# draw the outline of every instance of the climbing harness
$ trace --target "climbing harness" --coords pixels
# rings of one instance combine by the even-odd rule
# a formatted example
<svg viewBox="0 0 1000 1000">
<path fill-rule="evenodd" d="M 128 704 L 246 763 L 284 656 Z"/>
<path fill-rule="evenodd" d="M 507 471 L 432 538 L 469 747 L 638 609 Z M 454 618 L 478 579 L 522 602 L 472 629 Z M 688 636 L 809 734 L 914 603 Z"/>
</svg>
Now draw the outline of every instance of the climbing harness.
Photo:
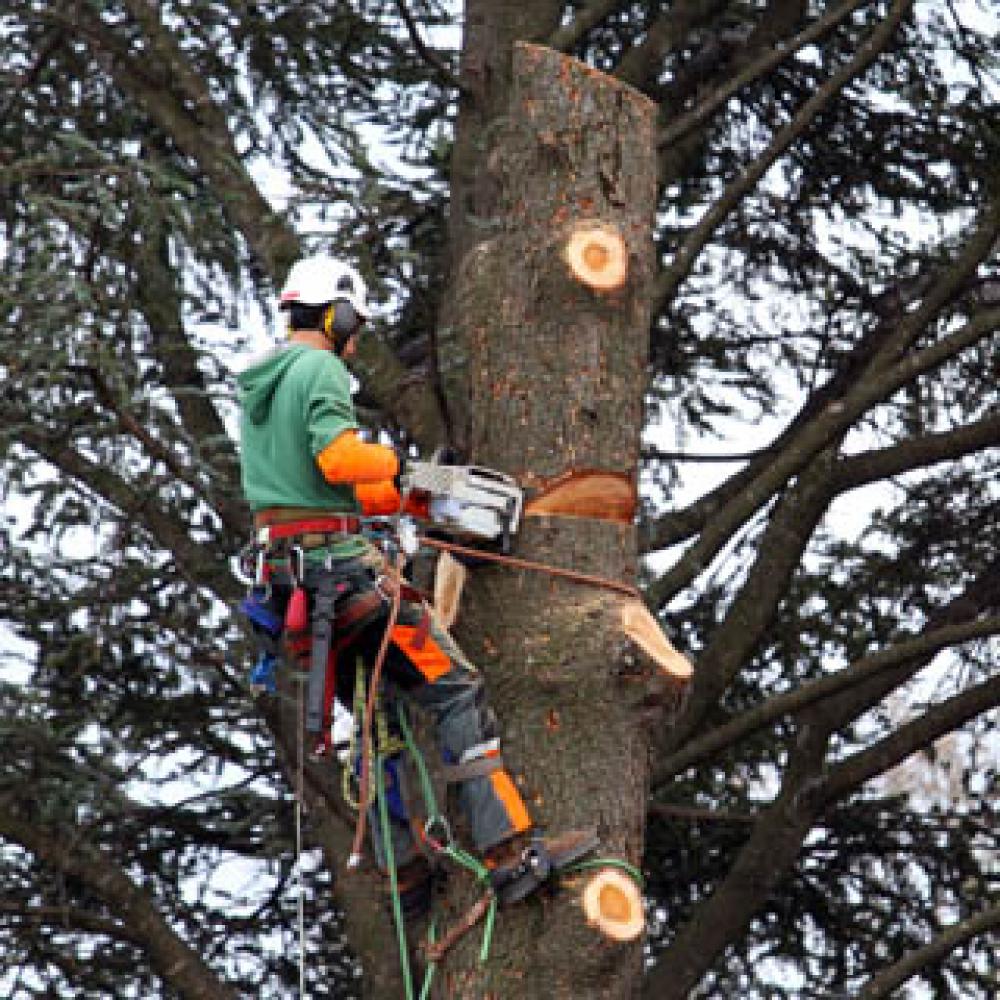
<svg viewBox="0 0 1000 1000">
<path fill-rule="evenodd" d="M 352 869 L 360 865 L 369 809 L 374 805 L 389 888 L 406 1000 L 427 998 L 437 965 L 457 941 L 482 922 L 479 962 L 488 962 L 499 905 L 513 903 L 543 887 L 555 887 L 563 877 L 588 870 L 608 867 L 620 869 L 642 888 L 642 874 L 622 859 L 589 857 L 599 845 L 596 836 L 553 851 L 537 832 L 516 863 L 493 870 L 457 845 L 446 817 L 440 812 L 427 766 L 417 746 L 403 706 L 396 703 L 399 738 L 392 735 L 380 698 L 382 672 L 406 584 L 402 577 L 403 556 L 393 523 L 382 517 L 365 532 L 370 538 L 381 532 L 387 571 L 372 590 L 353 599 L 350 581 L 337 580 L 327 564 L 308 581 L 314 599 L 311 615 L 308 607 L 306 551 L 329 544 L 334 536 L 364 530 L 361 519 L 350 517 L 306 517 L 282 523 L 261 524 L 254 544 L 237 557 L 238 575 L 249 587 L 240 608 L 253 624 L 263 647 L 251 674 L 251 684 L 272 694 L 277 691 L 274 673 L 282 640 L 303 659 L 308 649 L 308 671 L 298 687 L 299 739 L 296 786 L 296 865 L 300 865 L 304 772 L 304 731 L 318 738 L 312 756 L 329 754 L 336 653 L 355 634 L 352 630 L 388 605 L 388 617 L 366 691 L 364 664 L 358 661 L 353 704 L 354 724 L 344 774 L 344 797 L 358 814 L 348 865 Z M 471 873 L 483 892 L 461 918 L 439 936 L 436 920 L 431 919 L 423 953 L 427 964 L 419 995 L 412 980 L 398 870 L 393 843 L 390 799 L 385 774 L 391 772 L 395 790 L 403 784 L 393 770 L 404 754 L 413 764 L 419 779 L 426 819 L 417 839 L 433 863 L 444 860 Z M 640 591 L 617 581 L 420 535 L 419 544 L 475 560 L 490 561 L 636 597 Z M 450 766 L 451 780 L 465 780 L 498 767 L 487 748 L 472 748 L 484 751 Z M 300 991 L 304 997 L 305 957 L 304 890 L 299 869 Z M 283 619 L 269 602 L 276 579 L 291 587 Z M 351 785 L 357 776 L 357 793 Z"/>
</svg>

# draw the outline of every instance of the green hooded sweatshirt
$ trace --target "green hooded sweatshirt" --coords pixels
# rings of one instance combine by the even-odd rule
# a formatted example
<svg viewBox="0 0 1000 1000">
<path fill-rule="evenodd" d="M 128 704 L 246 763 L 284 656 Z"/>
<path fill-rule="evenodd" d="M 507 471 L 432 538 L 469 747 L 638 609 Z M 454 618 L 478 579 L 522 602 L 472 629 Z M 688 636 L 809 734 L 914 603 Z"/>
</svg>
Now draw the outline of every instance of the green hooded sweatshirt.
<svg viewBox="0 0 1000 1000">
<path fill-rule="evenodd" d="M 240 426 L 242 487 L 253 512 L 277 506 L 312 508 L 326 512 L 360 513 L 352 485 L 333 485 L 322 476 L 315 457 L 341 433 L 358 429 L 350 391 L 350 377 L 344 362 L 331 352 L 300 344 L 291 344 L 274 350 L 239 374 L 237 384 L 241 415 Z M 350 548 L 360 551 L 366 547 L 360 538 Z M 337 556 L 349 554 L 337 545 Z"/>
</svg>

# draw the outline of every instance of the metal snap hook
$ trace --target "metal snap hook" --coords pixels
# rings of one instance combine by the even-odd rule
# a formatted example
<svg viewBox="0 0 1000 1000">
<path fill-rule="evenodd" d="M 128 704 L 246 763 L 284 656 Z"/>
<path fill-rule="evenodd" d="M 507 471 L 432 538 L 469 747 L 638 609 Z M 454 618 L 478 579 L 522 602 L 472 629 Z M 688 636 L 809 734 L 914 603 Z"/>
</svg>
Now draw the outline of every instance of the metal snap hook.
<svg viewBox="0 0 1000 1000">
<path fill-rule="evenodd" d="M 447 818 L 441 815 L 429 817 L 423 826 L 423 838 L 437 850 L 447 849 L 453 842 L 453 835 Z M 431 835 L 438 829 L 443 833 L 439 839 Z"/>
<path fill-rule="evenodd" d="M 238 581 L 248 587 L 252 586 L 256 583 L 252 568 L 252 559 L 253 547 L 249 544 L 230 558 L 229 563 L 232 574 Z"/>
<path fill-rule="evenodd" d="M 289 548 L 288 557 L 288 571 L 294 586 L 299 587 L 303 585 L 305 574 L 305 553 L 301 546 L 296 545 Z"/>
</svg>

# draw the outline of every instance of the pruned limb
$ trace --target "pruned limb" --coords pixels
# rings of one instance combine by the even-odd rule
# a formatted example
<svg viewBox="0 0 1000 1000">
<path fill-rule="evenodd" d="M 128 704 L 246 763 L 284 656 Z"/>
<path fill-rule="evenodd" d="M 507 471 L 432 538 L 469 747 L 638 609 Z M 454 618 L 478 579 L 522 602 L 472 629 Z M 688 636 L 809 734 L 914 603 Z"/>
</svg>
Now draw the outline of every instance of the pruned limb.
<svg viewBox="0 0 1000 1000">
<path fill-rule="evenodd" d="M 583 889 L 582 904 L 587 924 L 613 941 L 626 942 L 635 940 L 644 931 L 645 919 L 641 894 L 634 880 L 616 868 L 599 869 Z"/>
<path fill-rule="evenodd" d="M 573 278 L 598 293 L 611 293 L 619 290 L 624 286 L 628 276 L 628 252 L 624 239 L 614 227 L 600 222 L 584 222 L 577 225 L 570 233 L 563 246 L 563 257 Z"/>
</svg>

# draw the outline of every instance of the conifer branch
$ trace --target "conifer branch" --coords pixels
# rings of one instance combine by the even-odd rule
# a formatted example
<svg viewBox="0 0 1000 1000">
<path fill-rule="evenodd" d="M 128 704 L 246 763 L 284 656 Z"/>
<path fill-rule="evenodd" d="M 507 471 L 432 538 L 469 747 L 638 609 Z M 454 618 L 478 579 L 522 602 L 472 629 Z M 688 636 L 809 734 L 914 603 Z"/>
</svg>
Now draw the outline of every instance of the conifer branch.
<svg viewBox="0 0 1000 1000">
<path fill-rule="evenodd" d="M 840 670 L 804 684 L 786 693 L 772 697 L 728 722 L 689 742 L 663 760 L 655 764 L 652 782 L 653 787 L 669 782 L 676 775 L 759 731 L 782 717 L 790 716 L 890 669 L 909 662 L 926 663 L 941 650 L 963 643 L 1000 634 L 1000 617 L 990 616 L 927 630 L 909 639 L 902 640 L 859 660 Z"/>
<path fill-rule="evenodd" d="M 657 281 L 654 293 L 654 313 L 662 310 L 688 275 L 698 256 L 731 212 L 787 150 L 806 133 L 820 113 L 838 97 L 847 85 L 861 75 L 888 46 L 903 19 L 915 0 L 895 0 L 886 20 L 879 25 L 853 58 L 812 95 L 790 121 L 777 131 L 767 148 L 733 180 L 682 242 L 675 254 L 672 263 L 664 269 Z"/>
<path fill-rule="evenodd" d="M 437 73 L 446 85 L 453 88 L 465 97 L 472 97 L 472 92 L 437 53 L 428 46 L 421 35 L 419 28 L 407 5 L 406 0 L 394 0 L 396 8 L 399 13 L 411 42 L 421 59 Z"/>
<path fill-rule="evenodd" d="M 859 995 L 859 1000 L 880 1000 L 891 996 L 910 979 L 929 966 L 942 962 L 955 950 L 975 938 L 988 932 L 1000 928 L 1000 905 L 992 905 L 947 927 L 924 945 L 911 951 L 898 961 L 887 966 L 869 979 Z"/>
<path fill-rule="evenodd" d="M 582 41 L 586 34 L 612 13 L 628 6 L 626 0 L 593 0 L 578 12 L 571 22 L 561 27 L 551 35 L 547 42 L 547 46 L 557 51 L 569 53 Z"/>
<path fill-rule="evenodd" d="M 853 755 L 830 768 L 821 781 L 822 794 L 825 802 L 832 803 L 874 778 L 891 769 L 913 754 L 930 745 L 937 739 L 974 718 L 1000 706 L 1000 673 L 983 682 L 956 695 L 938 705 L 931 707 L 918 718 L 898 729 L 866 750 Z"/>
<path fill-rule="evenodd" d="M 817 42 L 835 28 L 859 7 L 869 4 L 872 0 L 845 0 L 788 41 L 769 48 L 765 53 L 722 85 L 707 95 L 691 110 L 678 117 L 663 129 L 657 142 L 661 148 L 674 143 L 705 122 L 731 98 L 748 85 L 765 76 L 807 46 Z"/>
<path fill-rule="evenodd" d="M 19 844 L 34 855 L 43 864 L 77 879 L 104 901 L 112 912 L 117 914 L 137 940 L 141 940 L 144 950 L 163 982 L 192 1000 L 224 1000 L 237 995 L 170 926 L 153 904 L 151 896 L 134 882 L 108 855 L 66 835 L 65 831 L 49 831 L 36 822 L 19 818 L 16 806 L 8 800 L 0 803 L 0 836 Z"/>
</svg>

